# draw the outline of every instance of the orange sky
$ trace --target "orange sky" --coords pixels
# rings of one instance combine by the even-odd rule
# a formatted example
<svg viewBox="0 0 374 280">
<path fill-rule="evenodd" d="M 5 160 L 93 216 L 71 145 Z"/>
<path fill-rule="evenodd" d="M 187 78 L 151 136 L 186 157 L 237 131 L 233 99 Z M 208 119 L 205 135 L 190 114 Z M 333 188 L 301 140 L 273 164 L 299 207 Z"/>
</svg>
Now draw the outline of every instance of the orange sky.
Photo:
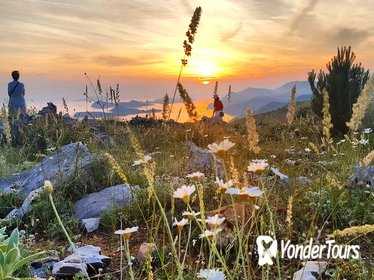
<svg viewBox="0 0 374 280">
<path fill-rule="evenodd" d="M 20 69 L 28 93 L 36 98 L 50 94 L 57 96 L 80 97 L 87 80 L 82 73 L 87 72 L 93 81 L 100 76 L 105 85 L 120 83 L 126 99 L 137 98 L 158 98 L 173 91 L 183 51 L 182 45 L 194 8 L 200 5 L 202 9 L 201 21 L 188 65 L 183 74 L 184 82 L 193 98 L 205 97 L 213 91 L 212 85 L 206 87 L 200 86 L 199 79 L 209 76 L 219 80 L 225 92 L 229 84 L 233 84 L 233 90 L 237 91 L 249 86 L 263 86 L 274 87 L 291 80 L 305 80 L 308 71 L 325 67 L 326 62 L 335 54 L 337 46 L 350 44 L 365 67 L 374 69 L 374 43 L 372 15 L 374 11 L 374 2 L 354 0 L 331 1 L 309 0 L 182 0 L 178 1 L 164 0 L 109 0 L 105 1 L 91 0 L 61 0 L 37 1 L 33 0 L 11 1 L 0 1 L 1 16 L 0 21 L 0 84 L 4 88 L 9 79 L 9 73 L 14 69 Z"/>
</svg>

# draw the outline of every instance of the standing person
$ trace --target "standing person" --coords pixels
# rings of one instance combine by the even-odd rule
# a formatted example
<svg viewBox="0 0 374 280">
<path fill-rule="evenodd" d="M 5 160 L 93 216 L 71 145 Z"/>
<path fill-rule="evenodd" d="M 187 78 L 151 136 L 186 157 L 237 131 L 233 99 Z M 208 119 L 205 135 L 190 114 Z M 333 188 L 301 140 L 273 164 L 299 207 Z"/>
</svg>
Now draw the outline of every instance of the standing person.
<svg viewBox="0 0 374 280">
<path fill-rule="evenodd" d="M 26 114 L 26 103 L 24 98 L 25 92 L 24 84 L 18 81 L 20 76 L 20 72 L 16 70 L 11 73 L 13 80 L 13 81 L 8 84 L 8 88 L 9 102 L 8 106 L 9 108 L 9 116 L 12 118 L 18 118 L 18 117 Z"/>
<path fill-rule="evenodd" d="M 223 104 L 219 98 L 217 94 L 216 94 L 213 96 L 214 100 L 214 104 L 213 116 L 218 119 L 222 120 L 222 119 L 224 115 L 223 108 Z"/>
</svg>

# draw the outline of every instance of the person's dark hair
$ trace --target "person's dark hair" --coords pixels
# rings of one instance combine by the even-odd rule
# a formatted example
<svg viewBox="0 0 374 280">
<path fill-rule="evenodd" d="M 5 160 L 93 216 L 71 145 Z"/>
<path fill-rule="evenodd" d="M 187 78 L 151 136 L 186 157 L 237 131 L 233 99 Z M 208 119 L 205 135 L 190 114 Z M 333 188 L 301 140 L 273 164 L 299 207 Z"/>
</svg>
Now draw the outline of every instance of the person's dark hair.
<svg viewBox="0 0 374 280">
<path fill-rule="evenodd" d="M 14 80 L 18 80 L 20 76 L 20 74 L 18 70 L 16 70 L 11 73 L 12 77 Z"/>
</svg>

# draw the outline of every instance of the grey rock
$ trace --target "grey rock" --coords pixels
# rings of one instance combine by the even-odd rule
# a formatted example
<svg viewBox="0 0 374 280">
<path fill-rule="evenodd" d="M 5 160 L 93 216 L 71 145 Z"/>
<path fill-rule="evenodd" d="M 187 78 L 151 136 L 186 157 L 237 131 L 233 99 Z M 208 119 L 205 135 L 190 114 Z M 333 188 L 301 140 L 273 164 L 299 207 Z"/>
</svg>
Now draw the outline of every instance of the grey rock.
<svg viewBox="0 0 374 280">
<path fill-rule="evenodd" d="M 30 273 L 32 276 L 36 276 L 39 278 L 48 278 L 51 274 L 53 267 L 54 263 L 56 263 L 60 261 L 61 260 L 57 257 L 47 257 L 47 258 L 36 260 L 30 263 L 29 268 Z"/>
<path fill-rule="evenodd" d="M 32 210 L 32 202 L 40 196 L 40 195 L 43 191 L 43 187 L 41 187 L 37 189 L 30 192 L 28 196 L 25 199 L 21 207 L 17 209 L 13 209 L 6 217 L 6 219 L 22 219 L 23 216 Z"/>
<path fill-rule="evenodd" d="M 44 158 L 39 164 L 32 168 L 5 179 L 0 179 L 0 191 L 7 193 L 15 192 L 21 196 L 24 200 L 22 206 L 18 209 L 13 209 L 7 216 L 7 218 L 21 219 L 26 214 L 32 210 L 32 202 L 42 193 L 45 180 L 50 180 L 54 186 L 58 186 L 57 182 L 62 182 L 66 180 L 75 172 L 76 168 L 84 168 L 99 158 L 97 155 L 91 154 L 86 146 L 80 143 L 64 145 L 60 150 L 50 156 Z"/>
<path fill-rule="evenodd" d="M 93 218 L 99 218 L 101 214 L 113 208 L 119 208 L 124 206 L 132 200 L 133 196 L 130 187 L 134 190 L 138 190 L 138 187 L 131 187 L 124 185 L 118 185 L 103 189 L 102 191 L 90 194 L 86 197 L 76 202 L 74 206 L 76 216 L 79 220 Z"/>
<path fill-rule="evenodd" d="M 348 186 L 351 188 L 366 188 L 374 192 L 374 165 L 370 165 L 372 166 L 356 166 L 352 175 L 349 177 L 348 182 Z"/>
<path fill-rule="evenodd" d="M 100 218 L 90 218 L 86 219 L 82 219 L 81 222 L 84 227 L 85 227 L 87 232 L 89 233 L 94 231 L 98 229 L 99 227 L 100 222 Z"/>
<path fill-rule="evenodd" d="M 76 252 L 70 255 L 63 260 L 57 263 L 53 264 L 53 268 L 52 273 L 58 277 L 65 277 L 69 278 L 72 277 L 78 273 L 81 273 L 86 276 L 89 275 L 96 274 L 100 268 L 104 269 L 106 267 L 110 264 L 111 258 L 101 255 L 101 251 L 100 247 L 89 245 L 76 248 Z"/>
<path fill-rule="evenodd" d="M 142 243 L 140 246 L 137 254 L 137 258 L 140 263 L 144 263 L 145 260 L 151 256 L 155 251 L 156 253 L 157 247 L 154 243 Z"/>
<path fill-rule="evenodd" d="M 36 166 L 21 173 L 17 174 L 5 179 L 0 179 L 0 191 L 7 193 L 15 191 L 23 198 L 26 198 L 32 191 L 37 189 L 44 185 L 44 180 L 50 180 L 55 187 L 57 182 L 61 182 L 69 178 L 77 168 L 82 168 L 88 165 L 98 158 L 97 156 L 89 152 L 87 146 L 80 143 L 73 143 L 64 146 L 57 152 L 50 156 L 46 157 Z"/>
<path fill-rule="evenodd" d="M 73 263 L 61 261 L 61 262 L 56 263 L 53 265 L 52 274 L 59 278 L 66 279 L 66 278 L 71 279 L 77 274 L 81 274 L 86 277 L 88 276 L 87 269 L 87 265 L 84 263 Z"/>
<path fill-rule="evenodd" d="M 38 113 L 38 115 L 43 116 L 51 114 L 57 114 L 57 108 L 52 102 L 48 102 L 47 105 L 48 106 L 43 107 Z"/>
<path fill-rule="evenodd" d="M 326 268 L 326 262 L 322 261 L 307 261 L 304 267 L 295 273 L 293 277 L 293 280 L 315 280 L 320 279 L 319 277 Z"/>
<path fill-rule="evenodd" d="M 299 176 L 295 178 L 295 182 L 297 185 L 308 186 L 312 185 L 314 181 L 309 178 L 304 176 Z"/>
<path fill-rule="evenodd" d="M 224 175 L 224 170 L 222 162 L 218 157 L 208 149 L 197 147 L 193 142 L 187 141 L 185 143 L 190 153 L 189 156 L 189 160 L 187 164 L 187 172 L 195 172 L 197 171 L 202 172 L 207 175 L 208 174 L 215 174 L 217 170 L 218 176 L 222 178 Z"/>
</svg>

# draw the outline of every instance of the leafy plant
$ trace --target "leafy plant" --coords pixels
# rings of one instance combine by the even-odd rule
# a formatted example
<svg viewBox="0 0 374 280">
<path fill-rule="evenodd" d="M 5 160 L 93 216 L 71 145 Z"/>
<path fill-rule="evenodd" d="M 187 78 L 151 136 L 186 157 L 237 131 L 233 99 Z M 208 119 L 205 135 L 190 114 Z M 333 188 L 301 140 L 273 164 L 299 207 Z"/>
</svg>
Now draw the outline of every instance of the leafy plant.
<svg viewBox="0 0 374 280">
<path fill-rule="evenodd" d="M 19 244 L 20 246 L 19 237 L 19 232 L 17 228 L 13 230 L 13 231 L 8 239 L 5 233 L 6 227 L 0 229 L 0 279 L 10 280 L 13 279 L 21 279 L 14 276 L 15 272 L 20 268 L 40 256 L 46 252 L 41 252 L 33 254 L 23 258 L 20 251 Z M 24 279 L 35 279 L 33 278 L 21 278 Z"/>
</svg>

